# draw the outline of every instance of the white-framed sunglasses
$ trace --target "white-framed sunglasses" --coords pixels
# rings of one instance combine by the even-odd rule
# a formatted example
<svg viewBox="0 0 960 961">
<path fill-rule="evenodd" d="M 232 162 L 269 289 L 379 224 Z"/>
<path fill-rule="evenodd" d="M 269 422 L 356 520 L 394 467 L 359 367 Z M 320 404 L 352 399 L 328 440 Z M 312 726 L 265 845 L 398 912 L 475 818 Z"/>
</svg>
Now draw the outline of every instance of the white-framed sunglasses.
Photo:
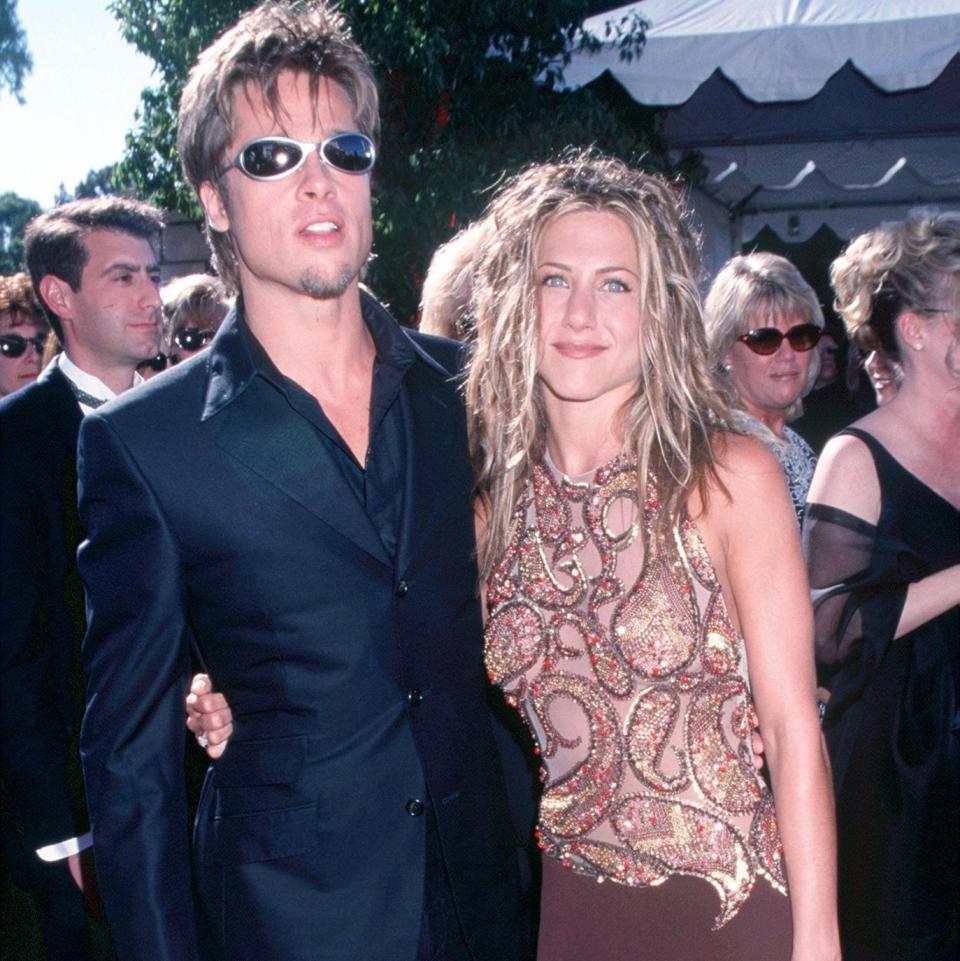
<svg viewBox="0 0 960 961">
<path fill-rule="evenodd" d="M 373 141 L 364 134 L 357 132 L 346 132 L 336 134 L 319 143 L 302 142 L 289 138 L 277 136 L 259 138 L 249 142 L 242 147 L 236 157 L 225 169 L 236 168 L 252 179 L 260 181 L 269 181 L 279 179 L 293 173 L 302 166 L 310 152 L 315 150 L 325 164 L 341 172 L 360 175 L 368 173 L 374 167 L 376 152 Z"/>
</svg>

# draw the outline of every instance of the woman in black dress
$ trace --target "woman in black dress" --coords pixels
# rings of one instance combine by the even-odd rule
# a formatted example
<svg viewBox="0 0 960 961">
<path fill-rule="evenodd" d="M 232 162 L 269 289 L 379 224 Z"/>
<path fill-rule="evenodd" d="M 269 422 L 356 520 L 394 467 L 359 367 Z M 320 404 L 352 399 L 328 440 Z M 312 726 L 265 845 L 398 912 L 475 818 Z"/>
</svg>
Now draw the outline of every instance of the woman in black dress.
<svg viewBox="0 0 960 961">
<path fill-rule="evenodd" d="M 883 351 L 903 367 L 903 382 L 896 397 L 827 443 L 809 494 L 804 536 L 816 611 L 817 647 L 821 682 L 831 691 L 824 726 L 831 754 L 837 798 L 840 914 L 845 961 L 953 961 L 960 956 L 960 714 L 960 337 L 960 215 L 918 216 L 904 223 L 884 225 L 856 239 L 832 267 L 838 310 L 862 348 Z"/>
</svg>

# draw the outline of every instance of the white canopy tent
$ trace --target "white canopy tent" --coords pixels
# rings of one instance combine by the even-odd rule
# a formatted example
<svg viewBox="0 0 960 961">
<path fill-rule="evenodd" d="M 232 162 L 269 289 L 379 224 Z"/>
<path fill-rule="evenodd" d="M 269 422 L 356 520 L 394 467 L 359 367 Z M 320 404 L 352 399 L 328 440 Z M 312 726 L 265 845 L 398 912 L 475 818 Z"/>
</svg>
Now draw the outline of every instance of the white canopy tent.
<svg viewBox="0 0 960 961">
<path fill-rule="evenodd" d="M 768 225 L 785 241 L 803 242 L 825 224 L 844 239 L 884 219 L 899 219 L 920 203 L 960 208 L 960 0 L 644 0 L 588 19 L 583 28 L 603 41 L 607 23 L 637 11 L 649 25 L 643 54 L 629 62 L 621 60 L 615 45 L 608 43 L 596 54 L 576 54 L 564 75 L 569 86 L 581 86 L 607 71 L 639 102 L 663 108 L 657 116 L 661 132 L 675 157 L 689 150 L 700 150 L 708 173 L 692 196 L 705 228 L 708 267 L 714 267 Z"/>
</svg>

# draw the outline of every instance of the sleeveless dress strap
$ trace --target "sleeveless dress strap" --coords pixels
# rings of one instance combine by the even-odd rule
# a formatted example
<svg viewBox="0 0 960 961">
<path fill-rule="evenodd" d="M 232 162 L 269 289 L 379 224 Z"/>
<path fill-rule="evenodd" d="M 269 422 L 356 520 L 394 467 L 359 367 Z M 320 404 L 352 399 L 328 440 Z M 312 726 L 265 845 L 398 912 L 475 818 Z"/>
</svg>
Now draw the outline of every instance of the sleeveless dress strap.
<svg viewBox="0 0 960 961">
<path fill-rule="evenodd" d="M 856 437 L 866 445 L 872 457 L 882 494 L 882 502 L 886 502 L 903 492 L 911 490 L 915 492 L 920 488 L 926 491 L 931 489 L 909 471 L 877 438 L 868 432 L 858 428 L 849 427 L 839 433 Z"/>
<path fill-rule="evenodd" d="M 862 441 L 868 448 L 873 456 L 875 461 L 881 456 L 892 457 L 883 445 L 871 434 L 859 428 L 849 427 L 839 432 L 838 436 L 848 435 L 853 436 Z"/>
</svg>

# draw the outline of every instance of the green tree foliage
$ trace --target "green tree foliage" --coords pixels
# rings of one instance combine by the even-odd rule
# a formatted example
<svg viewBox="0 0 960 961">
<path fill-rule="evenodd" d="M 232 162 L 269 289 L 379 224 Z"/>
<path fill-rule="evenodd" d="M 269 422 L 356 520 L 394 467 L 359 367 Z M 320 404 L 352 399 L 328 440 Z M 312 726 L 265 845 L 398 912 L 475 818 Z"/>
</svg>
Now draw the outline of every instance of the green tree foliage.
<svg viewBox="0 0 960 961">
<path fill-rule="evenodd" d="M 87 199 L 124 194 L 136 195 L 136 187 L 128 181 L 123 181 L 118 172 L 118 164 L 113 164 L 94 170 L 89 170 L 84 179 L 77 184 L 72 193 L 66 190 L 65 184 L 61 183 L 54 199 L 54 204 L 60 204 L 76 199 Z"/>
<path fill-rule="evenodd" d="M 24 198 L 12 192 L 0 193 L 0 275 L 7 275 L 23 270 L 23 236 L 26 226 L 30 219 L 42 210 L 36 201 Z"/>
<path fill-rule="evenodd" d="M 483 208 L 486 189 L 505 172 L 555 155 L 567 145 L 594 143 L 607 151 L 663 169 L 669 164 L 653 133 L 652 112 L 637 105 L 612 82 L 603 80 L 577 92 L 560 91 L 559 82 L 571 48 L 583 43 L 577 29 L 586 11 L 584 0 L 541 0 L 537 3 L 500 0 L 342 0 L 340 6 L 378 71 L 382 93 L 383 136 L 375 179 L 376 256 L 368 280 L 405 321 L 414 318 L 423 273 L 434 249 Z M 130 136 L 118 174 L 154 201 L 189 214 L 199 214 L 194 197 L 182 180 L 174 147 L 177 103 L 185 77 L 200 50 L 252 4 L 246 0 L 114 0 L 111 9 L 120 21 L 126 38 L 156 62 L 159 83 L 143 94 L 136 130 Z M 636 18 L 609 26 L 626 59 L 641 54 L 644 23 Z"/>
<path fill-rule="evenodd" d="M 20 103 L 24 103 L 22 92 L 23 81 L 32 68 L 32 59 L 27 46 L 26 37 L 19 20 L 17 12 L 17 0 L 0 0 L 0 91 L 6 88 Z"/>
<path fill-rule="evenodd" d="M 180 93 L 190 68 L 201 51 L 242 13 L 256 4 L 250 0 L 116 0 L 109 7 L 120 23 L 123 37 L 154 62 L 158 80 L 154 87 L 142 91 L 136 129 L 127 137 L 126 154 L 116 170 L 121 182 L 132 184 L 140 196 L 160 205 L 200 219 L 200 211 L 193 193 L 182 177 L 175 147 L 177 111 Z"/>
<path fill-rule="evenodd" d="M 96 170 L 91 169 L 80 183 L 75 187 L 74 194 L 75 199 L 93 198 L 116 195 L 124 189 L 122 183 L 116 178 L 116 164 L 112 164 Z"/>
</svg>

